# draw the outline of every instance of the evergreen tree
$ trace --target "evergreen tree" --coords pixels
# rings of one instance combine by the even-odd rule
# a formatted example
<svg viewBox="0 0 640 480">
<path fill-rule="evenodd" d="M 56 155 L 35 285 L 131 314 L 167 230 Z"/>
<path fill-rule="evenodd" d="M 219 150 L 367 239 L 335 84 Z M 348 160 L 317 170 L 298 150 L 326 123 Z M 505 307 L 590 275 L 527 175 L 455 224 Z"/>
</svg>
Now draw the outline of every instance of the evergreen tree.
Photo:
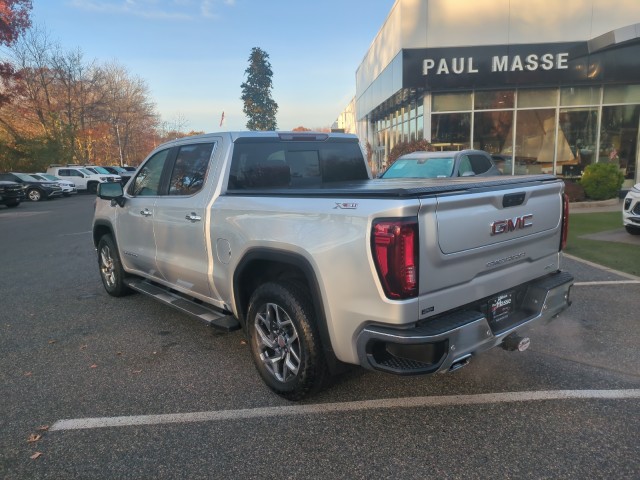
<svg viewBox="0 0 640 480">
<path fill-rule="evenodd" d="M 243 111 L 248 118 L 246 126 L 250 131 L 261 130 L 277 130 L 276 114 L 278 109 L 278 104 L 271 98 L 271 89 L 273 88 L 272 79 L 273 74 L 267 53 L 258 47 L 253 47 L 249 59 L 249 65 L 245 71 L 247 77 L 245 82 L 241 84 L 242 94 L 241 98 L 244 103 Z"/>
</svg>

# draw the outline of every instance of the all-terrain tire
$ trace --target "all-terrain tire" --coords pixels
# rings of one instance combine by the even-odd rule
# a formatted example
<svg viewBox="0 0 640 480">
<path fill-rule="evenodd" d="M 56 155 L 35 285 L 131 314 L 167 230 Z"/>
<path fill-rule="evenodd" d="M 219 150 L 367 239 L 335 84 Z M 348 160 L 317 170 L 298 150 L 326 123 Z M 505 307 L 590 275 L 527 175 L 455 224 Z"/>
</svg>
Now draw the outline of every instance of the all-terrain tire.
<svg viewBox="0 0 640 480">
<path fill-rule="evenodd" d="M 299 400 L 321 388 L 327 373 L 327 367 L 316 322 L 312 303 L 306 290 L 296 284 L 288 282 L 269 282 L 258 287 L 250 297 L 247 319 L 247 326 L 250 348 L 255 365 L 265 383 L 276 393 L 289 400 Z"/>
</svg>

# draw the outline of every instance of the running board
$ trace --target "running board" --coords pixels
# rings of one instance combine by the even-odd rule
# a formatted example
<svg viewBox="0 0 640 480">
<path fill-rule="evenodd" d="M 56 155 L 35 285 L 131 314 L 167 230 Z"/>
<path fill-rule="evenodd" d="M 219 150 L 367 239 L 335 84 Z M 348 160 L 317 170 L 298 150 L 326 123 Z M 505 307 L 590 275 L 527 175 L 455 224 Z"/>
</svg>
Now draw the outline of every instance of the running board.
<svg viewBox="0 0 640 480">
<path fill-rule="evenodd" d="M 131 279 L 125 282 L 132 289 L 138 292 L 148 295 L 161 302 L 195 318 L 204 322 L 214 328 L 223 330 L 228 332 L 240 329 L 241 325 L 234 316 L 189 299 L 176 292 L 164 287 L 153 284 L 145 280 Z"/>
</svg>

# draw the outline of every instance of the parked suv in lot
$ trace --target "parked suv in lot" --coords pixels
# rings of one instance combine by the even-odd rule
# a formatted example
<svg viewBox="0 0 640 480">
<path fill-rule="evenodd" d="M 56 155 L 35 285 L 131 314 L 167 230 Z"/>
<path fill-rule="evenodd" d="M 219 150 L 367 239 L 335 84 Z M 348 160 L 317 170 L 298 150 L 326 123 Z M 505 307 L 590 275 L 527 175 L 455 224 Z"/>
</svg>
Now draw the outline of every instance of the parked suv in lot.
<svg viewBox="0 0 640 480">
<path fill-rule="evenodd" d="M 17 207 L 24 198 L 24 191 L 21 185 L 16 182 L 0 180 L 0 204 L 3 204 L 10 208 Z"/>
<path fill-rule="evenodd" d="M 94 173 L 79 166 L 73 167 L 53 164 L 49 166 L 46 173 L 71 181 L 75 184 L 78 191 L 85 191 L 96 194 L 98 184 L 108 182 L 108 177 L 104 175 L 99 175 Z"/>
<path fill-rule="evenodd" d="M 39 201 L 43 199 L 49 199 L 62 196 L 62 189 L 57 183 L 53 182 L 37 180 L 30 175 L 24 173 L 10 172 L 0 174 L 0 180 L 12 181 L 20 184 L 25 188 L 27 198 L 32 201 Z"/>
<path fill-rule="evenodd" d="M 123 186 L 126 184 L 133 175 L 134 173 L 122 167 L 118 166 L 105 166 L 101 167 L 113 174 L 121 176 L 121 182 Z"/>
<path fill-rule="evenodd" d="M 100 166 L 90 165 L 85 165 L 84 168 L 96 174 L 106 177 L 108 182 L 116 182 L 121 183 L 122 179 L 119 175 L 111 172 L 105 168 Z"/>
<path fill-rule="evenodd" d="M 62 179 L 53 175 L 48 174 L 44 173 L 35 173 L 30 175 L 38 180 L 55 182 L 59 184 L 62 189 L 63 195 L 67 197 L 74 194 L 77 194 L 77 190 L 75 184 L 71 181 Z"/>
<path fill-rule="evenodd" d="M 623 223 L 627 232 L 633 235 L 640 235 L 640 183 L 637 183 L 627 194 L 623 203 Z"/>
</svg>

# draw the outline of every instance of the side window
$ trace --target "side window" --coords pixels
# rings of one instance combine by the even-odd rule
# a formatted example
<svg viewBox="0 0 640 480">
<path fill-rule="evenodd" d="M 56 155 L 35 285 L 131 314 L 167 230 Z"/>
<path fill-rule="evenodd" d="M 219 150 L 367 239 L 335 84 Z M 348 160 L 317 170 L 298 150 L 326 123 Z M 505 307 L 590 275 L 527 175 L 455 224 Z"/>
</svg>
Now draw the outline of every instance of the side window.
<svg viewBox="0 0 640 480">
<path fill-rule="evenodd" d="M 170 149 L 165 149 L 152 156 L 142 167 L 131 184 L 128 193 L 134 196 L 154 196 L 158 195 L 162 173 L 167 158 L 169 153 Z"/>
<path fill-rule="evenodd" d="M 67 169 L 59 169 L 57 173 L 58 176 L 65 177 L 70 176 L 69 172 L 71 172 Z"/>
<path fill-rule="evenodd" d="M 197 144 L 193 145 L 186 145 L 179 148 L 171 176 L 169 186 L 169 195 L 193 195 L 202 188 L 209 164 L 214 144 Z"/>
<path fill-rule="evenodd" d="M 475 175 L 469 158 L 466 154 L 460 157 L 460 163 L 458 169 L 458 176 L 471 176 Z"/>
<path fill-rule="evenodd" d="M 477 175 L 487 172 L 491 168 L 492 164 L 490 160 L 486 157 L 482 155 L 470 155 L 469 160 L 474 173 Z"/>
</svg>

